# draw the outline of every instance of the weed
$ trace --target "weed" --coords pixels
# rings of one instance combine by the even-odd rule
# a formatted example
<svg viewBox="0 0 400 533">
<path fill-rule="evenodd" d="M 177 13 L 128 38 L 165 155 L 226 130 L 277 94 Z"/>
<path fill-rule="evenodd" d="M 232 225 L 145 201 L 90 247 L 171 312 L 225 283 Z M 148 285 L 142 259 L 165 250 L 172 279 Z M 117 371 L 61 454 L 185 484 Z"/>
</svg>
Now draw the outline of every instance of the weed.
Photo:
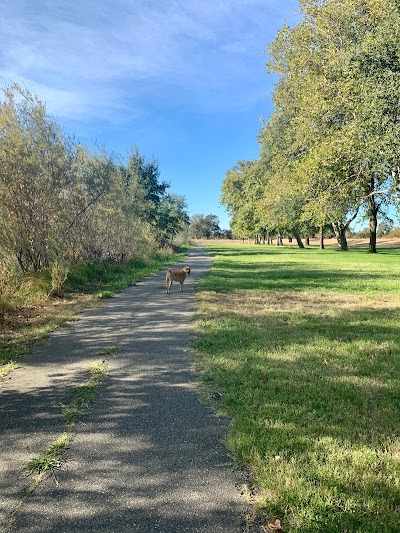
<svg viewBox="0 0 400 533">
<path fill-rule="evenodd" d="M 107 370 L 107 361 L 102 361 L 101 363 L 97 363 L 88 369 L 91 376 L 88 380 L 81 385 L 75 387 L 72 393 L 72 399 L 67 404 L 63 404 L 61 408 L 63 419 L 70 431 L 77 419 L 87 412 L 89 404 L 94 400 L 97 390 L 104 378 Z"/>
<path fill-rule="evenodd" d="M 72 398 L 69 403 L 61 405 L 61 411 L 67 430 L 62 436 L 51 444 L 43 455 L 32 459 L 26 465 L 25 470 L 30 474 L 36 474 L 37 477 L 35 483 L 29 488 L 28 492 L 31 492 L 40 482 L 43 476 L 48 473 L 54 473 L 54 470 L 62 467 L 67 460 L 67 450 L 71 442 L 73 426 L 77 420 L 87 412 L 89 405 L 94 399 L 97 391 L 106 374 L 108 366 L 106 360 L 93 365 L 88 369 L 91 376 L 87 381 L 73 389 L 72 394 Z"/>
<path fill-rule="evenodd" d="M 55 297 L 59 298 L 63 297 L 64 293 L 64 284 L 67 278 L 70 269 L 67 264 L 59 260 L 55 260 L 51 266 L 51 290 L 49 294 L 50 297 Z"/>
<path fill-rule="evenodd" d="M 10 258 L 0 258 L 0 322 L 4 319 L 5 314 L 12 308 L 11 301 L 12 296 L 16 291 L 19 284 L 20 275 L 18 273 L 17 267 Z"/>
<path fill-rule="evenodd" d="M 35 458 L 28 462 L 25 468 L 29 474 L 34 474 L 43 476 L 45 474 L 53 471 L 63 466 L 67 459 L 67 450 L 70 443 L 71 435 L 65 432 L 62 436 L 51 444 L 43 455 Z"/>
<path fill-rule="evenodd" d="M 0 366 L 0 379 L 5 377 L 6 376 L 12 371 L 18 368 L 19 368 L 19 366 L 16 362 L 11 360 L 7 364 Z"/>
<path fill-rule="evenodd" d="M 115 355 L 118 351 L 119 350 L 118 346 L 113 346 L 115 347 L 108 347 L 101 350 L 100 355 L 104 356 L 105 357 L 109 357 Z"/>
</svg>

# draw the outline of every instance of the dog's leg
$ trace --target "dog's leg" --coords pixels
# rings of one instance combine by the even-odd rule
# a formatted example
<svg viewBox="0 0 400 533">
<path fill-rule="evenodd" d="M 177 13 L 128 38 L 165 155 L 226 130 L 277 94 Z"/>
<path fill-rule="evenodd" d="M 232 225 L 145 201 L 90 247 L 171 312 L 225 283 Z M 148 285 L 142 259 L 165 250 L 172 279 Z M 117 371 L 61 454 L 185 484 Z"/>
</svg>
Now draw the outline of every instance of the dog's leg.
<svg viewBox="0 0 400 533">
<path fill-rule="evenodd" d="M 168 274 L 167 273 L 166 282 L 166 293 L 168 294 L 170 293 L 170 289 L 172 284 L 172 282 L 169 278 Z"/>
</svg>

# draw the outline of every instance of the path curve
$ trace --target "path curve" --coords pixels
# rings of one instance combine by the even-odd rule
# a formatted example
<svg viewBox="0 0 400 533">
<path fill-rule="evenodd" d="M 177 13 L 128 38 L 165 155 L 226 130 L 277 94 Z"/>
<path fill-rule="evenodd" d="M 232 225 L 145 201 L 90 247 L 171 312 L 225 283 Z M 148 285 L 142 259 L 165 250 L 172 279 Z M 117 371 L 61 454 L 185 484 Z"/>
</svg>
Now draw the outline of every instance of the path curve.
<svg viewBox="0 0 400 533">
<path fill-rule="evenodd" d="M 193 269 L 181 292 L 175 282 L 170 295 L 165 294 L 165 271 L 150 277 L 107 301 L 103 307 L 83 313 L 79 321 L 52 334 L 47 346 L 22 359 L 23 367 L 11 374 L 11 378 L 0 388 L 0 531 L 4 531 L 7 515 L 18 503 L 27 480 L 20 476 L 21 468 L 31 458 L 40 455 L 65 430 L 60 417 L 60 403 L 67 402 L 72 387 L 82 382 L 87 369 L 105 348 L 118 347 L 118 353 L 110 359 L 108 375 L 90 412 L 76 425 L 67 465 L 57 473 L 58 487 L 51 477 L 41 484 L 17 513 L 12 531 L 20 533 L 115 533 L 240 532 L 243 503 L 235 486 L 236 472 L 231 459 L 222 443 L 226 429 L 226 420 L 215 416 L 210 408 L 198 401 L 195 378 L 187 352 L 194 338 L 191 323 L 195 305 L 193 282 L 211 266 L 211 258 L 203 248 L 194 248 L 185 262 Z"/>
</svg>

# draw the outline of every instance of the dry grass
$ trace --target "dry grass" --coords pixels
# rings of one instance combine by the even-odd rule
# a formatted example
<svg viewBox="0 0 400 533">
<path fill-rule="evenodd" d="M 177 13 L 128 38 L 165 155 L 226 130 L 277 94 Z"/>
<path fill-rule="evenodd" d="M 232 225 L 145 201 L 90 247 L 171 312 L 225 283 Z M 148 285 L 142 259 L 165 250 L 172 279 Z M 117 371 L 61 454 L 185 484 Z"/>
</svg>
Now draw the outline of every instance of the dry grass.
<svg viewBox="0 0 400 533">
<path fill-rule="evenodd" d="M 4 377 L 11 371 L 18 366 L 15 361 L 21 355 L 27 353 L 33 344 L 46 338 L 49 333 L 76 320 L 77 315 L 85 309 L 97 306 L 101 303 L 94 295 L 76 294 L 64 299 L 48 300 L 44 303 L 14 309 L 6 315 L 1 325 L 0 334 L 0 377 Z"/>
<path fill-rule="evenodd" d="M 315 314 L 319 316 L 333 316 L 343 310 L 394 309 L 400 308 L 400 295 L 384 296 L 353 295 L 349 294 L 344 295 L 328 293 L 318 295 L 313 293 L 303 291 L 293 292 L 283 292 L 279 291 L 271 292 L 248 291 L 244 292 L 239 290 L 230 292 L 199 292 L 199 299 L 205 312 L 211 312 L 215 315 L 224 315 L 228 313 L 249 317 L 265 316 L 269 314 L 284 313 L 300 313 Z"/>
<path fill-rule="evenodd" d="M 392 237 L 394 238 L 377 238 L 377 248 L 400 248 L 400 238 Z M 209 240 L 203 239 L 198 239 L 193 241 L 202 244 L 243 244 L 243 239 L 235 239 L 231 240 L 227 239 L 213 239 Z M 369 242 L 369 238 L 347 238 L 349 248 L 368 248 Z M 338 248 L 338 242 L 334 237 L 329 239 L 324 239 L 324 244 L 329 248 Z M 310 241 L 310 246 L 319 247 L 319 239 L 313 237 Z M 290 242 L 286 237 L 283 241 L 283 246 L 296 245 L 295 241 Z M 245 239 L 244 243 L 247 245 L 253 243 L 255 239 Z"/>
</svg>

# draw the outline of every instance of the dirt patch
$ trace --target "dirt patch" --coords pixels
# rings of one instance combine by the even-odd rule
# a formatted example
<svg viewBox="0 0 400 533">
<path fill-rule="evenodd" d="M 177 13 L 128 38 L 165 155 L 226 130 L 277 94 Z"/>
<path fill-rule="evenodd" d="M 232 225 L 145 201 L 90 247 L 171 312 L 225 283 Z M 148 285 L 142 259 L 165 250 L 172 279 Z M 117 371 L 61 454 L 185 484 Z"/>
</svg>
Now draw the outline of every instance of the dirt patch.
<svg viewBox="0 0 400 533">
<path fill-rule="evenodd" d="M 377 248 L 400 248 L 400 238 L 381 238 L 377 240 Z M 347 239 L 349 247 L 357 247 L 368 248 L 369 242 L 369 238 L 351 238 Z M 325 239 L 324 242 L 326 246 L 334 247 L 334 246 L 338 247 L 337 239 Z M 319 245 L 319 239 L 310 239 L 310 245 Z"/>
</svg>

